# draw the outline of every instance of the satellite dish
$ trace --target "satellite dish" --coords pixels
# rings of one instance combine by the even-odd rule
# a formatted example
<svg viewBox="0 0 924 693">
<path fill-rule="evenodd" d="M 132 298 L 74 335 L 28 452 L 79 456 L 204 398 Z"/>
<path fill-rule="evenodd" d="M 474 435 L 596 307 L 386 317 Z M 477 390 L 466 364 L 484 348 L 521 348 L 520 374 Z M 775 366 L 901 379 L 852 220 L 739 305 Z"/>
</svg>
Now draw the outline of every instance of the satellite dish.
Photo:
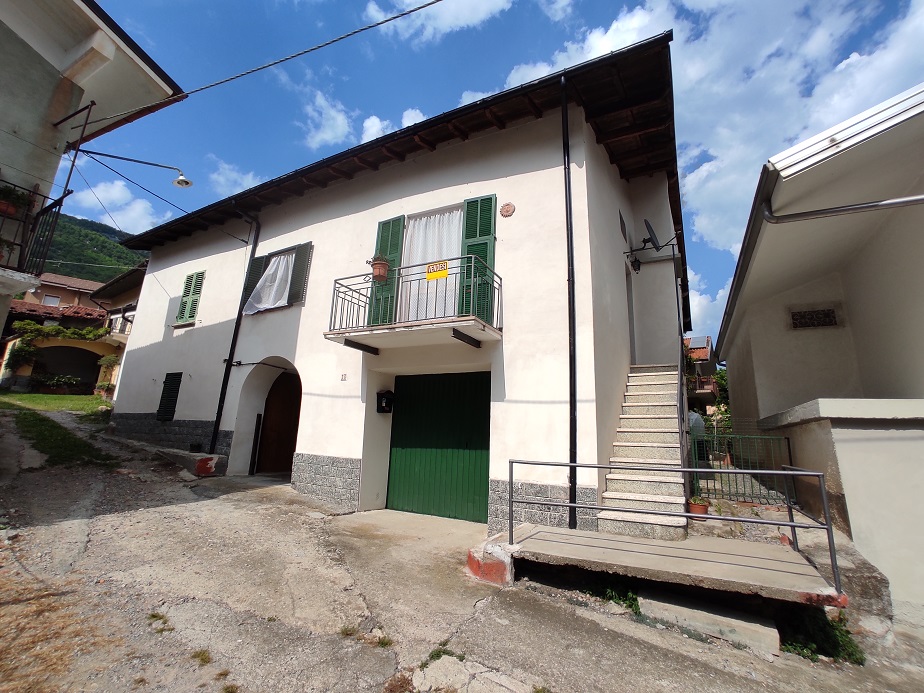
<svg viewBox="0 0 924 693">
<path fill-rule="evenodd" d="M 649 235 L 648 237 L 643 239 L 643 245 L 650 242 L 656 252 L 662 250 L 662 245 L 659 241 L 652 226 L 648 220 L 644 218 L 644 223 L 646 228 Z"/>
</svg>

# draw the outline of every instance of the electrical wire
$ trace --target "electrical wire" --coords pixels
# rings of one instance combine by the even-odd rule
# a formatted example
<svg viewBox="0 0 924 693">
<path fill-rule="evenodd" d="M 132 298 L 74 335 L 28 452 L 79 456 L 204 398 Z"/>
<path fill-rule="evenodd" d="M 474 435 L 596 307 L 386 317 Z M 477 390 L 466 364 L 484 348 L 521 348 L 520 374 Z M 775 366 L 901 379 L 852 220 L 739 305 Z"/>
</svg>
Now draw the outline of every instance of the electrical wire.
<svg viewBox="0 0 924 693">
<path fill-rule="evenodd" d="M 138 107 L 119 113 L 88 121 L 88 125 L 123 117 L 157 106 L 163 105 L 180 100 L 192 95 L 236 80 L 330 46 L 359 34 L 384 25 L 410 15 L 442 2 L 444 0 L 431 0 L 423 4 L 379 21 L 354 30 L 335 38 L 288 56 L 209 84 Z M 83 126 L 74 125 L 72 130 Z"/>
<path fill-rule="evenodd" d="M 100 267 L 109 268 L 130 269 L 136 266 L 134 265 L 129 266 L 125 265 L 115 265 L 95 264 L 80 262 L 57 260 L 50 260 L 50 259 L 45 261 L 47 263 L 77 265 L 88 267 Z"/>
<path fill-rule="evenodd" d="M 83 154 L 97 163 L 123 178 L 127 181 L 135 185 L 149 194 L 166 203 L 172 206 L 185 214 L 189 214 L 189 212 L 170 201 L 162 197 L 156 193 L 148 189 L 112 167 L 101 161 L 91 154 L 84 151 Z"/>
<path fill-rule="evenodd" d="M 116 229 L 125 233 L 118 224 L 107 208 L 102 202 L 96 192 L 89 183 L 83 174 L 76 165 L 76 152 L 72 160 L 72 164 L 75 170 L 87 186 L 87 187 L 96 199 L 107 215 L 112 221 Z"/>
</svg>

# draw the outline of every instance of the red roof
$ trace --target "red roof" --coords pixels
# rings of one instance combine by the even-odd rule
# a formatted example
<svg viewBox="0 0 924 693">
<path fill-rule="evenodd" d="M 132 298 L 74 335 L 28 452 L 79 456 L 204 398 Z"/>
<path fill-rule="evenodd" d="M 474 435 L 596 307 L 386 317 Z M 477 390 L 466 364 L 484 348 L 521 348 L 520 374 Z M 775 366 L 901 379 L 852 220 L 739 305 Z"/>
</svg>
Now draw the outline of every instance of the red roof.
<svg viewBox="0 0 924 693">
<path fill-rule="evenodd" d="M 13 299 L 11 303 L 9 313 L 18 316 L 32 316 L 53 319 L 59 319 L 64 317 L 95 321 L 102 321 L 108 316 L 106 311 L 99 309 L 80 306 L 50 306 Z"/>
<path fill-rule="evenodd" d="M 690 348 L 691 338 L 684 338 L 684 345 L 687 349 L 690 356 L 694 361 L 710 361 L 712 354 L 712 350 L 711 337 L 706 336 L 707 345 L 704 347 L 694 348 Z"/>
<path fill-rule="evenodd" d="M 46 272 L 39 276 L 40 281 L 44 284 L 56 285 L 81 291 L 91 292 L 103 286 L 103 283 L 94 281 Z"/>
</svg>

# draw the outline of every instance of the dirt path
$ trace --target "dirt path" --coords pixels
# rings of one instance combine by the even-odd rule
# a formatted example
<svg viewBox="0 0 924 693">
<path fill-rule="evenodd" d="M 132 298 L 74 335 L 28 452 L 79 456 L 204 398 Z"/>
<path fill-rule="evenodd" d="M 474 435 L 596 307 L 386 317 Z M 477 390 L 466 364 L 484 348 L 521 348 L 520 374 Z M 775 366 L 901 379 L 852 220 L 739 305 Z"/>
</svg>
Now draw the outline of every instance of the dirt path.
<svg viewBox="0 0 924 693">
<path fill-rule="evenodd" d="M 520 587 L 500 591 L 464 575 L 464 551 L 481 537 L 483 526 L 383 511 L 336 517 L 284 485 L 246 478 L 195 480 L 153 455 L 150 448 L 100 435 L 63 413 L 54 417 L 121 461 L 115 472 L 93 467 L 28 469 L 36 460 L 15 433 L 10 412 L 0 412 L 0 526 L 6 527 L 0 547 L 0 691 L 147 691 L 194 692 L 407 691 L 411 680 L 422 690 L 532 693 L 534 685 L 557 691 L 690 690 L 691 680 L 705 682 L 712 693 L 747 689 L 840 691 L 924 690 L 924 662 L 909 649 L 873 656 L 868 667 L 809 663 L 788 654 L 772 663 L 718 642 L 702 643 Z M 466 659 L 445 656 L 425 671 L 401 672 L 415 667 L 441 643 Z"/>
</svg>

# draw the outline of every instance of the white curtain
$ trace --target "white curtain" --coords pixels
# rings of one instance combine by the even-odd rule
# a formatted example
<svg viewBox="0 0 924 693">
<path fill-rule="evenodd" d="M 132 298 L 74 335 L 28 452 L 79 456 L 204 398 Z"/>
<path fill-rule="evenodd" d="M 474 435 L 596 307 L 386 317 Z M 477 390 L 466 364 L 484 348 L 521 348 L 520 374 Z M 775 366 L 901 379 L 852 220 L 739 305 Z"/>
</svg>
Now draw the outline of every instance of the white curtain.
<svg viewBox="0 0 924 693">
<path fill-rule="evenodd" d="M 422 215 L 409 217 L 406 226 L 402 256 L 402 266 L 415 265 L 458 257 L 460 253 L 463 213 L 460 206 Z M 399 280 L 398 321 L 412 321 L 451 316 L 457 313 L 459 277 L 458 272 L 459 260 L 449 262 L 449 277 L 426 281 L 424 265 L 401 271 Z"/>
<path fill-rule="evenodd" d="M 288 305 L 288 296 L 295 253 L 295 249 L 288 252 L 272 256 L 264 273 L 254 289 L 243 310 L 244 315 L 251 315 L 264 310 Z"/>
</svg>

